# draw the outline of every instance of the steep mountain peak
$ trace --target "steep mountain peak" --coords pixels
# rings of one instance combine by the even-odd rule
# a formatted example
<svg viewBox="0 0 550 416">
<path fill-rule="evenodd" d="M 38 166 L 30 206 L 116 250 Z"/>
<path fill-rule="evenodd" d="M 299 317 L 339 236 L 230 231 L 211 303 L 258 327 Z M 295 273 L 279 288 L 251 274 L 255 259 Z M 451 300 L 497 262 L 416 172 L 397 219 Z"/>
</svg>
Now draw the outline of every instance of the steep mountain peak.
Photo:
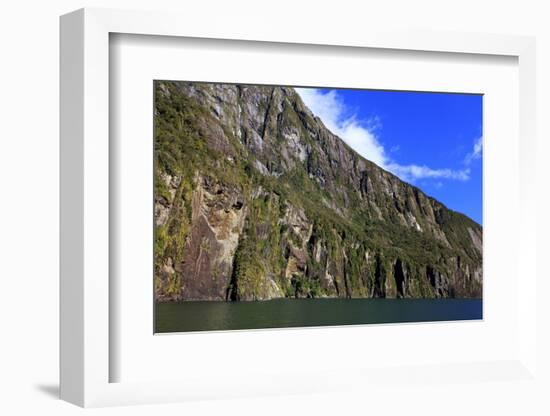
<svg viewBox="0 0 550 416">
<path fill-rule="evenodd" d="M 482 283 L 482 231 L 480 226 L 465 216 L 447 209 L 444 205 L 362 157 L 329 130 L 304 104 L 294 89 L 285 87 L 157 81 L 155 85 L 155 127 L 156 171 L 155 216 L 157 228 L 156 275 L 157 299 L 211 299 L 244 300 L 286 296 L 395 297 L 480 297 Z"/>
</svg>

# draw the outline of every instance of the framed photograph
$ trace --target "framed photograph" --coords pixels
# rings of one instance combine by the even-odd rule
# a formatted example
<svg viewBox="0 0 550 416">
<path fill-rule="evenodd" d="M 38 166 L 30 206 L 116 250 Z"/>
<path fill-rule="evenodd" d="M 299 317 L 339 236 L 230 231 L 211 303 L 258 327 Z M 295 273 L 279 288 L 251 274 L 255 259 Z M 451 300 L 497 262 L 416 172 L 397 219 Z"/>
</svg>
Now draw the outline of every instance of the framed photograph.
<svg viewBox="0 0 550 416">
<path fill-rule="evenodd" d="M 530 213 L 537 202 L 529 179 L 534 171 L 534 39 L 502 35 L 365 31 L 360 36 L 343 33 L 328 40 L 321 31 L 305 34 L 296 29 L 282 33 L 267 23 L 263 30 L 235 36 L 229 24 L 210 29 L 169 14 L 86 9 L 61 17 L 61 398 L 84 407 L 292 393 L 330 392 L 346 389 L 379 389 L 398 376 L 404 391 L 413 384 L 462 380 L 482 388 L 485 381 L 535 381 L 536 305 L 532 289 L 536 284 L 534 218 Z"/>
<path fill-rule="evenodd" d="M 154 80 L 154 194 L 155 208 L 154 253 L 155 333 L 173 332 L 481 319 L 483 278 L 482 208 L 482 95 L 476 94 L 344 89 Z M 427 193 L 437 195 L 455 205 L 454 211 Z M 452 167 L 440 166 L 446 160 Z"/>
</svg>

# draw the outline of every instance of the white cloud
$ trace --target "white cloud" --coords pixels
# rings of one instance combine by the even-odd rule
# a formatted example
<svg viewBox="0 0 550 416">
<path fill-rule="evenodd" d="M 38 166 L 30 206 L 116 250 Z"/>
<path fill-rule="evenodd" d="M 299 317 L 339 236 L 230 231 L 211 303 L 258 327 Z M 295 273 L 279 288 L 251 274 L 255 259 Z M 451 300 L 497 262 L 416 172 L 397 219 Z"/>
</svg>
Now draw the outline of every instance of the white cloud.
<svg viewBox="0 0 550 416">
<path fill-rule="evenodd" d="M 341 138 L 351 147 L 362 156 L 398 176 L 405 181 L 413 182 L 419 179 L 450 179 L 464 181 L 469 180 L 470 168 L 460 170 L 444 169 L 433 169 L 427 166 L 412 165 L 401 165 L 392 160 L 388 155 L 384 147 L 374 132 L 380 127 L 380 120 L 376 117 L 365 122 L 358 121 L 355 114 L 351 113 L 335 90 L 325 93 L 313 88 L 297 88 L 296 90 L 306 105 L 314 114 L 320 118 L 328 129 Z M 475 154 L 475 146 L 472 155 L 481 153 L 481 148 Z M 390 152 L 394 151 L 393 147 Z"/>
<path fill-rule="evenodd" d="M 411 164 L 413 165 L 400 165 L 396 163 L 390 163 L 386 168 L 390 171 L 406 181 L 413 181 L 417 179 L 450 179 L 462 181 L 467 181 L 470 177 L 470 169 L 466 168 L 461 170 L 445 169 L 433 169 L 424 165 L 422 166 Z"/>
<path fill-rule="evenodd" d="M 393 153 L 398 152 L 400 150 L 400 146 L 399 145 L 395 145 L 390 148 L 390 152 Z"/>
<path fill-rule="evenodd" d="M 471 152 L 467 154 L 464 160 L 464 164 L 467 165 L 471 164 L 472 162 L 473 161 L 480 158 L 482 154 L 483 146 L 483 138 L 481 135 L 474 143 L 473 148 Z"/>
<path fill-rule="evenodd" d="M 320 118 L 328 129 L 341 138 L 351 147 L 361 155 L 380 166 L 385 166 L 388 159 L 386 155 L 384 147 L 380 144 L 373 132 L 375 128 L 368 129 L 357 121 L 354 115 L 349 115 L 345 104 L 340 98 L 334 89 L 325 94 L 316 89 L 308 88 L 297 88 L 296 90 L 306 105 L 314 114 Z M 376 119 L 369 123 L 374 126 L 378 125 L 380 120 Z"/>
</svg>

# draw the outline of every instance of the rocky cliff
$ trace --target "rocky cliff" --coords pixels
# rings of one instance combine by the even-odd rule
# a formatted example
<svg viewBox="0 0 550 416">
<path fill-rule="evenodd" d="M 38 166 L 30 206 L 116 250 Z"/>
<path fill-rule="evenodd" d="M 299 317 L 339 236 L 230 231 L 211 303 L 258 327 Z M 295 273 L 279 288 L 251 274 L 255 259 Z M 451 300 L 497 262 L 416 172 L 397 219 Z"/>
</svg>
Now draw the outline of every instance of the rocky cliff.
<svg viewBox="0 0 550 416">
<path fill-rule="evenodd" d="M 157 301 L 186 300 L 259 300 L 284 297 L 482 297 L 482 229 L 479 224 L 452 210 L 359 155 L 325 127 L 320 119 L 315 117 L 292 88 L 157 81 L 155 87 L 155 294 Z"/>
</svg>

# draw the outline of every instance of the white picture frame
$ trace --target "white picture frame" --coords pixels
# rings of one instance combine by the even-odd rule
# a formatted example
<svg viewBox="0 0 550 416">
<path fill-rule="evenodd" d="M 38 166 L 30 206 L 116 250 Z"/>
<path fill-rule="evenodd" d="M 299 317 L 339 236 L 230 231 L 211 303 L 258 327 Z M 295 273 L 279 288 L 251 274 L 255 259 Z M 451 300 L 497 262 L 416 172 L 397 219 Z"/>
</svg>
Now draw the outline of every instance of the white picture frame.
<svg viewBox="0 0 550 416">
<path fill-rule="evenodd" d="M 415 373 L 408 383 L 459 379 L 465 382 L 480 383 L 486 378 L 523 381 L 527 379 L 536 380 L 536 313 L 535 291 L 537 275 L 536 265 L 536 219 L 533 214 L 537 202 L 532 178 L 535 174 L 535 42 L 533 38 L 504 35 L 385 31 L 373 29 L 328 35 L 321 28 L 304 33 L 298 28 L 289 28 L 283 32 L 269 22 L 244 34 L 235 34 L 231 22 L 220 21 L 208 27 L 199 21 L 175 14 L 95 9 L 83 9 L 61 17 L 61 263 L 60 348 L 61 398 L 82 407 L 192 400 L 197 398 L 236 397 L 270 394 L 327 392 L 387 382 L 396 376 L 405 379 Z M 465 363 L 442 362 L 436 366 L 419 364 L 414 369 L 382 368 L 365 370 L 345 368 L 327 371 L 324 378 L 317 375 L 279 373 L 260 381 L 235 380 L 222 376 L 215 382 L 205 377 L 196 377 L 175 381 L 111 382 L 110 365 L 118 358 L 110 348 L 110 311 L 113 307 L 110 292 L 109 226 L 111 221 L 109 207 L 110 172 L 109 143 L 109 35 L 115 33 L 177 37 L 273 42 L 292 44 L 437 52 L 444 54 L 503 55 L 517 58 L 519 69 L 519 160 L 520 168 L 517 254 L 526 289 L 519 288 L 517 295 L 518 342 L 517 351 L 506 360 Z"/>
</svg>

